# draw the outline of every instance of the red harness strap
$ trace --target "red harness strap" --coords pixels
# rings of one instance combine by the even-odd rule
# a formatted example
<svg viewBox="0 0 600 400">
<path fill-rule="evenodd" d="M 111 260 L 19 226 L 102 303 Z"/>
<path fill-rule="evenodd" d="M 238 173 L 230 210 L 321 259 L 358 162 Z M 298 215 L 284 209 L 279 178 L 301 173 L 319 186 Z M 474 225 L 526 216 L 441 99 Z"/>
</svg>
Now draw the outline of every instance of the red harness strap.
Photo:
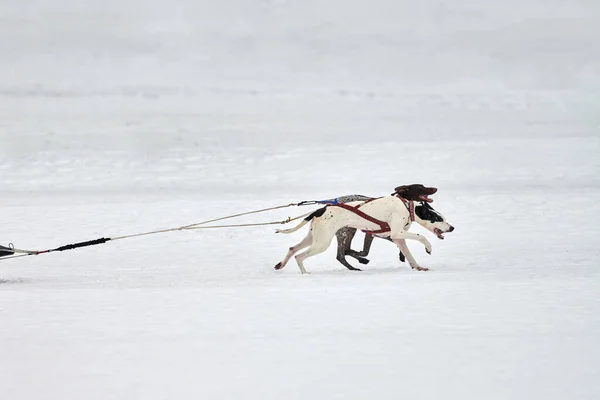
<svg viewBox="0 0 600 400">
<path fill-rule="evenodd" d="M 411 223 L 415 221 L 415 219 L 414 202 L 411 200 L 407 200 L 399 196 L 396 196 L 401 199 L 409 211 Z"/>
<path fill-rule="evenodd" d="M 405 199 L 399 196 L 396 196 L 400 199 L 401 199 L 407 208 L 409 212 L 411 222 L 415 222 L 415 212 L 414 201 Z M 357 206 L 355 207 L 358 208 L 374 200 L 380 199 L 378 198 L 372 198 Z"/>
<path fill-rule="evenodd" d="M 332 204 L 329 206 L 335 206 L 340 207 L 352 212 L 369 221 L 379 225 L 380 229 L 372 231 L 366 230 L 362 231 L 368 234 L 375 234 L 386 233 L 391 230 L 388 223 L 378 220 L 371 216 L 359 210 L 360 207 L 376 199 L 377 198 L 373 198 L 368 200 L 363 203 L 356 206 L 351 206 L 344 203 Z M 411 200 L 407 200 L 399 196 L 398 196 L 403 202 L 407 208 L 410 215 L 410 219 L 413 223 L 415 221 L 414 202 Z"/>
<path fill-rule="evenodd" d="M 371 201 L 376 199 L 370 199 L 359 205 L 355 206 L 351 206 L 344 203 L 335 204 L 334 206 L 340 207 L 352 212 L 365 219 L 373 223 L 377 224 L 380 228 L 379 230 L 369 231 L 365 230 L 364 232 L 370 234 L 377 234 L 389 232 L 391 230 L 388 223 L 378 220 L 371 216 L 359 210 L 359 207 Z"/>
</svg>

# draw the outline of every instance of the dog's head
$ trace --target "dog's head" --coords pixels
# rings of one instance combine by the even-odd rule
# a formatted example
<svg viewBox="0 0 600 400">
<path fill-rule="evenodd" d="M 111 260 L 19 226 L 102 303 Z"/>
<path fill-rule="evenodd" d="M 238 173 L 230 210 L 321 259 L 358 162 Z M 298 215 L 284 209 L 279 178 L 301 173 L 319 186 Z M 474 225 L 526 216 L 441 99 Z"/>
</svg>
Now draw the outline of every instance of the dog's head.
<svg viewBox="0 0 600 400">
<path fill-rule="evenodd" d="M 444 233 L 452 232 L 455 228 L 447 222 L 443 215 L 431 207 L 428 202 L 424 201 L 415 206 L 415 220 L 422 226 L 436 235 L 440 239 L 444 240 Z"/>
<path fill-rule="evenodd" d="M 431 187 L 426 187 L 421 184 L 412 184 L 410 185 L 405 185 L 396 187 L 395 190 L 394 195 L 397 195 L 407 200 L 427 202 L 432 202 L 433 200 L 427 197 L 437 192 L 437 188 Z"/>
</svg>

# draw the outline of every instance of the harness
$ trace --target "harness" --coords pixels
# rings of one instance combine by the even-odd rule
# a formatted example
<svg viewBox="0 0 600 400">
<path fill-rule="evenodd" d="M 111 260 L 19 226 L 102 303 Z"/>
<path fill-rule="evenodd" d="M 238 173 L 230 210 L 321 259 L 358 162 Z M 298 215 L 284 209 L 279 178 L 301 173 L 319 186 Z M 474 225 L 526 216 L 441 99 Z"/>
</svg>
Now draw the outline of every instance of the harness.
<svg viewBox="0 0 600 400">
<path fill-rule="evenodd" d="M 407 200 L 399 196 L 396 196 L 401 199 L 409 211 L 411 223 L 415 221 L 415 214 L 414 201 L 412 200 Z"/>
<path fill-rule="evenodd" d="M 391 231 L 389 224 L 387 222 L 381 221 L 365 213 L 359 209 L 362 206 L 379 198 L 371 198 L 360 204 L 355 206 L 351 206 L 347 204 L 336 201 L 328 204 L 330 206 L 334 206 L 343 208 L 379 226 L 380 229 L 376 230 L 364 230 L 362 231 L 368 234 L 377 234 L 386 233 Z M 415 222 L 414 203 L 412 200 L 407 200 L 397 195 L 398 198 L 402 200 L 404 204 L 407 208 L 409 212 L 411 222 Z"/>
</svg>

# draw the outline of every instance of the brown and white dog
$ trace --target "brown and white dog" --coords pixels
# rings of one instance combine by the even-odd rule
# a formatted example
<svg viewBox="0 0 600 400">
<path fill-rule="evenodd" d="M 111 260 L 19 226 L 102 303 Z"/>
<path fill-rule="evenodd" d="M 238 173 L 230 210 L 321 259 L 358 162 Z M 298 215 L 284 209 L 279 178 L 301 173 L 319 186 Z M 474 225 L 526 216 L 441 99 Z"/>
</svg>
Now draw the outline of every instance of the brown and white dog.
<svg viewBox="0 0 600 400">
<path fill-rule="evenodd" d="M 344 206 L 337 204 L 328 205 L 316 211 L 307 217 L 296 227 L 285 230 L 278 230 L 279 233 L 293 233 L 310 222 L 311 224 L 309 233 L 301 242 L 290 248 L 284 259 L 276 265 L 274 269 L 282 269 L 297 252 L 308 247 L 306 251 L 295 256 L 301 273 L 307 273 L 303 263 L 307 258 L 324 252 L 329 247 L 336 232 L 345 226 L 366 231 L 381 237 L 389 237 L 400 249 L 413 269 L 422 270 L 428 269 L 419 266 L 407 247 L 405 240 L 409 239 L 421 242 L 424 246 L 427 253 L 431 254 L 431 244 L 423 235 L 407 232 L 413 220 L 435 234 L 438 238 L 443 239 L 443 234 L 455 230 L 441 214 L 432 208 L 426 198 L 420 198 L 420 202 L 411 210 L 402 198 L 396 194 L 365 202 L 351 202 Z M 360 207 L 360 211 L 352 211 L 352 207 Z"/>
<path fill-rule="evenodd" d="M 354 267 L 346 260 L 346 256 L 353 257 L 362 264 L 368 264 L 369 260 L 367 258 L 373 241 L 376 236 L 366 233 L 364 239 L 362 251 L 356 251 L 351 248 L 352 241 L 357 231 L 357 228 L 344 227 L 336 232 L 337 248 L 336 259 L 349 270 L 357 271 L 361 271 L 361 269 Z M 421 184 L 412 184 L 395 187 L 393 195 L 397 195 L 406 200 L 411 201 L 425 201 L 429 203 L 434 201 L 429 196 L 437 193 L 437 188 L 433 187 L 426 187 Z M 355 201 L 370 201 L 375 198 L 362 195 L 354 194 L 350 195 L 341 196 L 337 198 L 320 202 L 323 204 L 332 204 L 347 203 Z M 405 255 L 399 250 L 399 258 L 401 262 L 405 262 Z M 380 237 L 383 238 L 393 243 L 390 237 Z"/>
</svg>

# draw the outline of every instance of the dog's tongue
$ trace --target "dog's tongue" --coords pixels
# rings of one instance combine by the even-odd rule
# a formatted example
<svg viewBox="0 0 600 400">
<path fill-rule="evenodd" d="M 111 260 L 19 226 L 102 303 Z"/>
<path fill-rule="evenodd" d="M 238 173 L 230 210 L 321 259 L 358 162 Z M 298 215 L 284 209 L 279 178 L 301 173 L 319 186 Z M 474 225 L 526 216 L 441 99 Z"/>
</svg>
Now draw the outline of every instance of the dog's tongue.
<svg viewBox="0 0 600 400">
<path fill-rule="evenodd" d="M 423 201 L 430 203 L 434 201 L 427 196 L 429 195 L 420 195 L 419 198 Z"/>
</svg>

